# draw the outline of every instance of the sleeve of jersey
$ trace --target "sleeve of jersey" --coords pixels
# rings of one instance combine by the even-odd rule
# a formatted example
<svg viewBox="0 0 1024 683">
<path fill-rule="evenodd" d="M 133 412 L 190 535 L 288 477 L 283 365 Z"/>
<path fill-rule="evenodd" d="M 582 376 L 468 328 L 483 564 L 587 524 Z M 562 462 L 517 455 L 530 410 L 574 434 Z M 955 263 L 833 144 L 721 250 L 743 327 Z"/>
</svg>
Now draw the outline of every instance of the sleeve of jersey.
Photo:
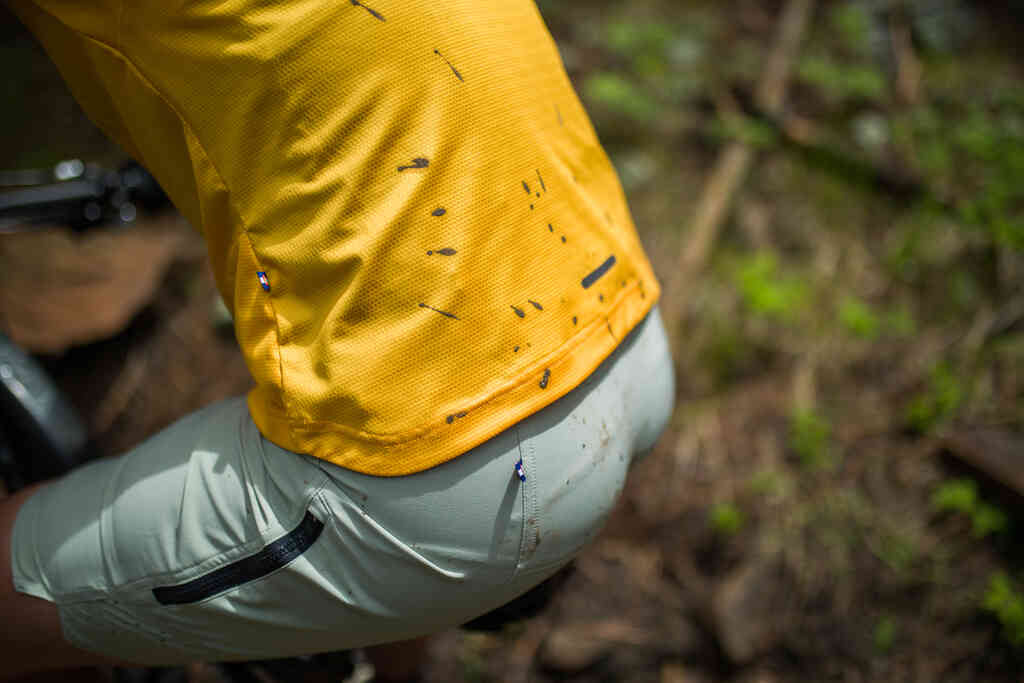
<svg viewBox="0 0 1024 683">
<path fill-rule="evenodd" d="M 273 317 L 265 299 L 254 295 L 252 287 L 236 287 L 235 276 L 240 259 L 255 272 L 261 269 L 249 244 L 238 239 L 244 230 L 237 197 L 231 195 L 209 149 L 196 133 L 196 118 L 210 130 L 235 129 L 229 124 L 237 109 L 217 81 L 221 79 L 234 80 L 221 69 L 203 74 L 202 59 L 215 60 L 230 53 L 233 35 L 219 32 L 216 22 L 205 21 L 206 31 L 189 32 L 189 12 L 168 2 L 157 10 L 141 2 L 126 10 L 118 0 L 84 3 L 59 0 L 13 0 L 11 8 L 44 47 L 85 112 L 106 134 L 151 171 L 180 212 L 204 235 L 219 290 L 235 318 L 238 338 L 250 368 L 272 403 L 279 402 L 280 365 L 274 340 Z M 221 144 L 241 144 L 237 138 L 221 140 Z"/>
</svg>

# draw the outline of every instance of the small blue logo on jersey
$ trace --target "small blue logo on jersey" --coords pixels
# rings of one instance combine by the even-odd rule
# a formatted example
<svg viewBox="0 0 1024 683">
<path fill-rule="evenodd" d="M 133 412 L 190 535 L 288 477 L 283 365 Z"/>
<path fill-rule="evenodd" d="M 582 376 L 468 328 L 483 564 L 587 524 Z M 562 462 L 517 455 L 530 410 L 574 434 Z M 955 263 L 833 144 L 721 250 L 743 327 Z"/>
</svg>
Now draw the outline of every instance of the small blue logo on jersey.
<svg viewBox="0 0 1024 683">
<path fill-rule="evenodd" d="M 257 274 L 260 283 L 264 291 L 270 292 L 270 284 L 266 272 L 260 270 Z"/>
</svg>

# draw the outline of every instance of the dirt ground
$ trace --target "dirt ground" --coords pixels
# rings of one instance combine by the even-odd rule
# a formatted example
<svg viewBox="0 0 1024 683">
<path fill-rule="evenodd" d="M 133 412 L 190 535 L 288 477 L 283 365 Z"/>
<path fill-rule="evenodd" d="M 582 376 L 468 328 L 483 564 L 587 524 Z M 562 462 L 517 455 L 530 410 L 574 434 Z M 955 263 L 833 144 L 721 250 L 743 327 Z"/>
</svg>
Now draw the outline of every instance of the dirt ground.
<svg viewBox="0 0 1024 683">
<path fill-rule="evenodd" d="M 817 2 L 795 64 L 783 116 L 761 118 L 753 94 L 784 3 L 632 2 L 539 3 L 571 75 L 622 178 L 638 228 L 662 281 L 674 281 L 710 171 L 726 145 L 737 141 L 753 150 L 750 170 L 728 200 L 729 211 L 696 274 L 660 303 L 672 338 L 679 388 L 673 423 L 651 455 L 637 465 L 604 532 L 579 558 L 554 600 L 540 615 L 491 634 L 453 630 L 434 637 L 423 679 L 432 683 L 543 682 L 774 683 L 784 681 L 1024 681 L 1024 608 L 1021 539 L 1024 480 L 1024 195 L 1024 76 L 1015 37 L 1023 24 L 1014 4 Z M 209 401 L 245 393 L 251 381 L 217 300 L 201 237 L 172 212 L 77 235 L 62 227 L 0 235 L 0 329 L 37 355 L 86 420 L 96 454 L 116 455 Z M 12 143 L 0 167 L 51 163 L 24 131 L 58 155 L 115 156 L 83 119 L 27 36 L 8 25 L 1 46 L 20 68 L 10 91 L 35 108 L 42 89 L 52 115 L 81 134 L 51 139 L 39 117 L 7 111 L 2 124 Z M 194 682 L 219 680 L 219 671 L 199 665 L 180 675 Z M 330 680 L 325 664 L 302 680 Z M 82 679 L 111 680 L 110 671 L 90 671 Z"/>
</svg>

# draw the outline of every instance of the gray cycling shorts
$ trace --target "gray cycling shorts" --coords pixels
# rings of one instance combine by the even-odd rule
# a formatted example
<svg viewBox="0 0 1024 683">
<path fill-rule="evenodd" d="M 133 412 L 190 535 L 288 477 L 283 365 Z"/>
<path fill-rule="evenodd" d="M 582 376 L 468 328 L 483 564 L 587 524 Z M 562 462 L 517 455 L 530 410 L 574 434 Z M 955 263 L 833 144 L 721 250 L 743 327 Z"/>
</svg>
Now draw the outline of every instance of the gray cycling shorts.
<svg viewBox="0 0 1024 683">
<path fill-rule="evenodd" d="M 87 464 L 41 489 L 23 504 L 12 532 L 12 567 L 16 590 L 57 603 L 66 640 L 80 648 L 124 660 L 160 666 L 196 660 L 254 660 L 354 648 L 419 636 L 466 622 L 518 596 L 562 567 L 598 532 L 620 493 L 632 458 L 650 448 L 670 417 L 674 397 L 673 368 L 659 311 L 655 309 L 598 369 L 573 392 L 470 452 L 428 471 L 396 478 L 367 476 L 281 449 L 260 436 L 241 397 L 214 404 L 183 419 L 126 454 Z M 526 481 L 515 471 L 521 458 Z"/>
</svg>

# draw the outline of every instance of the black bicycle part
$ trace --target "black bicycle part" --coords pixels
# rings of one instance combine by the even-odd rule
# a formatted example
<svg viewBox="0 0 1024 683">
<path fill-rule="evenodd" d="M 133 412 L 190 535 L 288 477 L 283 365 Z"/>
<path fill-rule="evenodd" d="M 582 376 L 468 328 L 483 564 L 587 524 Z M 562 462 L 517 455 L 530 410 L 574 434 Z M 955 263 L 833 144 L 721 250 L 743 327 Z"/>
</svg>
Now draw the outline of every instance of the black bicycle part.
<svg viewBox="0 0 1024 683">
<path fill-rule="evenodd" d="M 65 473 L 86 459 L 87 430 L 82 420 L 45 371 L 33 358 L 0 332 L 0 434 L 4 445 L 0 449 L 0 468 L 4 472 L 9 490 Z"/>
<path fill-rule="evenodd" d="M 79 230 L 109 222 L 131 223 L 136 219 L 138 205 L 152 211 L 168 204 L 169 200 L 151 174 L 136 162 L 128 162 L 115 171 L 73 159 L 60 162 L 52 169 L 29 169 L 10 171 L 0 171 L 0 231 L 30 230 L 34 225 L 60 223 Z"/>
</svg>

